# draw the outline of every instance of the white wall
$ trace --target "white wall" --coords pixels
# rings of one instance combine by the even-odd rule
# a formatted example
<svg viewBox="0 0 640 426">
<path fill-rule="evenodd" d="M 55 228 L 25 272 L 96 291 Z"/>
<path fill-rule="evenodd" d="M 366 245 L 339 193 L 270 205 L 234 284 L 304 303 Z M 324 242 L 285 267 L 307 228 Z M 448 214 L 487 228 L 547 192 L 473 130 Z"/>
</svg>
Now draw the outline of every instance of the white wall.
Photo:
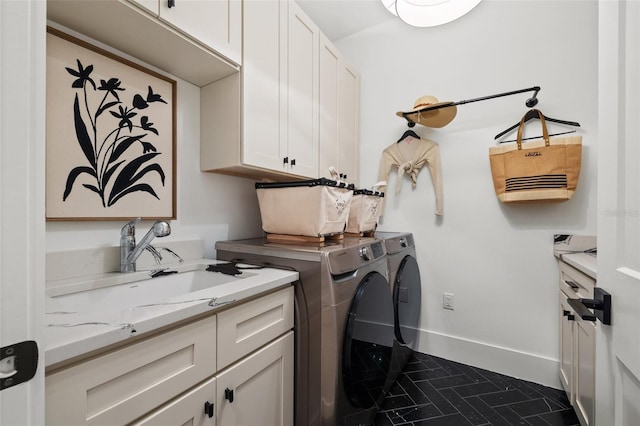
<svg viewBox="0 0 640 426">
<path fill-rule="evenodd" d="M 583 164 L 578 190 L 572 200 L 561 204 L 516 206 L 501 205 L 494 195 L 487 150 L 495 144 L 493 136 L 518 121 L 527 109 L 524 103 L 531 93 L 458 106 L 457 118 L 443 129 L 413 128 L 420 135 L 440 143 L 444 187 L 444 215 L 441 221 L 434 216 L 434 192 L 426 166 L 414 191 L 406 177 L 399 196 L 388 190 L 382 230 L 414 232 L 423 284 L 420 351 L 559 387 L 557 376 L 558 338 L 557 269 L 552 250 L 553 233 L 596 234 L 597 1 L 484 1 L 468 15 L 450 24 L 433 28 L 414 28 L 395 20 L 338 41 L 337 46 L 361 73 L 361 183 L 368 186 L 376 182 L 381 152 L 409 128 L 394 112 L 412 108 L 415 98 L 430 94 L 442 101 L 460 101 L 540 85 L 538 107 L 548 116 L 582 123 L 579 132 L 583 137 Z M 455 311 L 444 311 L 442 307 L 442 292 L 455 293 Z M 540 136 L 537 119 L 526 127 L 525 136 Z M 549 130 L 565 131 L 571 128 L 554 124 Z M 396 174 L 392 172 L 388 188 L 395 188 Z"/>
<path fill-rule="evenodd" d="M 161 242 L 203 239 L 205 243 L 205 257 L 215 258 L 214 242 L 220 240 L 245 238 L 262 235 L 260 218 L 254 184 L 255 180 L 201 172 L 199 164 L 200 112 L 200 93 L 198 87 L 178 79 L 177 98 L 178 105 L 177 128 L 177 220 L 171 221 L 172 233 Z M 82 248 L 90 248 L 119 245 L 120 229 L 125 223 L 112 221 L 100 222 L 46 222 L 46 251 L 51 252 Z M 146 233 L 153 221 L 144 221 L 137 225 L 137 234 L 139 238 Z"/>
</svg>

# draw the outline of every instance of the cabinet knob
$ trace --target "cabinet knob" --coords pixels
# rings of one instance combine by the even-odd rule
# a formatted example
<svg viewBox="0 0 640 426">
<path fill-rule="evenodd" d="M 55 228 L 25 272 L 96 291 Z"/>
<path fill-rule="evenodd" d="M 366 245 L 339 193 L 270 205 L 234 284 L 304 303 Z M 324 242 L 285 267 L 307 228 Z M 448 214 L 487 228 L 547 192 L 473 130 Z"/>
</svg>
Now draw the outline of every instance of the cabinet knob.
<svg viewBox="0 0 640 426">
<path fill-rule="evenodd" d="M 295 158 L 294 160 L 293 158 L 291 161 L 291 166 L 295 166 L 296 162 Z"/>
<path fill-rule="evenodd" d="M 226 388 L 225 391 L 225 399 L 229 401 L 231 403 L 233 403 L 234 399 L 234 392 L 232 389 Z"/>
<path fill-rule="evenodd" d="M 283 164 L 288 164 L 289 162 L 289 161 L 288 157 L 284 157 L 283 160 Z"/>
<path fill-rule="evenodd" d="M 214 404 L 208 401 L 206 401 L 204 405 L 204 413 L 210 418 L 212 418 L 214 415 Z"/>
</svg>

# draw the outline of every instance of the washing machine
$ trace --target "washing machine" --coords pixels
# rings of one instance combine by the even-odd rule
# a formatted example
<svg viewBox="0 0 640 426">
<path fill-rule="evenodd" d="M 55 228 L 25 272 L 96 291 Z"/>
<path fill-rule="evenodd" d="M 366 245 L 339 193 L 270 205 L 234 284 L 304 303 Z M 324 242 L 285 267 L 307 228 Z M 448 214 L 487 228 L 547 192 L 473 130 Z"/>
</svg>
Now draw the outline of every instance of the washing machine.
<svg viewBox="0 0 640 426">
<path fill-rule="evenodd" d="M 400 373 L 404 368 L 413 351 L 417 349 L 417 338 L 419 326 L 421 305 L 421 282 L 420 273 L 416 257 L 415 243 L 412 233 L 400 232 L 375 232 L 375 237 L 383 241 L 387 252 L 387 259 L 389 274 L 389 282 L 393 298 L 394 312 L 394 328 L 395 340 L 388 387 L 393 384 Z"/>
<path fill-rule="evenodd" d="M 373 238 L 350 239 L 318 245 L 273 243 L 261 238 L 244 240 L 216 242 L 217 259 L 233 262 L 298 270 L 300 278 L 295 284 L 295 423 L 300 426 L 371 425 L 382 403 L 391 374 L 392 352 L 396 338 L 392 328 L 384 325 L 394 323 L 394 307 L 389 283 L 385 244 Z"/>
</svg>

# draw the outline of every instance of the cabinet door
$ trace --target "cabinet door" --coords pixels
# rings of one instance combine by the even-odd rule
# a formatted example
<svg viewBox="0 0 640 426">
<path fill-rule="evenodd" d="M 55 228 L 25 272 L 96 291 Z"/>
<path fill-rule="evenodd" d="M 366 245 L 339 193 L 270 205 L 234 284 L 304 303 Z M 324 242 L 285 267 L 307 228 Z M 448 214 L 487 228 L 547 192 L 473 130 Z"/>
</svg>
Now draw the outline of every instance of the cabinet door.
<svg viewBox="0 0 640 426">
<path fill-rule="evenodd" d="M 287 104 L 288 108 L 287 121 L 287 152 L 289 159 L 289 171 L 294 174 L 309 177 L 318 177 L 318 86 L 319 28 L 299 7 L 294 1 L 289 2 L 287 69 Z"/>
<path fill-rule="evenodd" d="M 293 355 L 294 341 L 293 332 L 291 331 L 282 337 L 249 356 L 217 376 L 217 405 L 218 425 L 225 426 L 264 425 L 268 426 L 293 425 Z"/>
<path fill-rule="evenodd" d="M 560 379 L 563 387 L 569 398 L 570 403 L 574 405 L 573 370 L 574 343 L 573 334 L 575 319 L 575 315 L 572 309 L 566 302 L 567 296 L 560 290 L 559 303 L 560 310 L 559 315 L 559 334 L 560 340 L 559 344 L 560 352 L 559 356 L 560 360 Z"/>
<path fill-rule="evenodd" d="M 574 332 L 575 334 L 576 352 L 574 357 L 575 367 L 575 402 L 574 407 L 577 415 L 583 426 L 593 426 L 595 418 L 595 323 L 588 321 L 582 320 L 576 317 Z"/>
<path fill-rule="evenodd" d="M 334 166 L 345 178 L 348 182 L 357 184 L 358 176 L 359 134 L 359 76 L 353 69 L 346 64 L 341 54 L 325 36 L 320 34 L 319 73 L 319 174 L 326 177 L 329 166 Z"/>
<path fill-rule="evenodd" d="M 160 19 L 235 62 L 241 64 L 241 50 L 242 34 L 241 23 L 242 5 L 241 0 L 173 0 L 173 6 L 170 7 L 170 0 L 160 0 L 159 13 Z"/>
<path fill-rule="evenodd" d="M 216 379 L 214 377 L 152 413 L 141 420 L 133 423 L 136 426 L 190 425 L 209 426 L 216 426 L 216 419 L 215 406 L 204 405 L 207 404 L 214 404 L 216 399 Z"/>
<path fill-rule="evenodd" d="M 339 169 L 345 176 L 345 180 L 357 184 L 358 180 L 359 134 L 359 75 L 350 67 L 345 64 L 339 69 L 338 92 L 338 142 L 339 150 L 338 159 Z"/>
<path fill-rule="evenodd" d="M 281 145 L 281 141 L 287 142 L 283 134 L 286 115 L 285 92 L 286 76 L 286 56 L 286 34 L 287 2 L 275 0 L 245 0 L 243 14 L 243 33 L 242 102 L 243 118 L 242 151 L 244 164 L 285 172 L 287 168 L 282 160 L 286 157 L 286 142 Z"/>
<path fill-rule="evenodd" d="M 320 38 L 319 67 L 319 176 L 328 176 L 328 171 L 329 167 L 334 166 L 340 173 L 344 172 L 339 168 L 338 151 L 338 92 L 339 68 L 341 65 L 341 60 L 340 55 L 336 48 L 330 42 L 325 35 L 321 33 Z"/>
</svg>

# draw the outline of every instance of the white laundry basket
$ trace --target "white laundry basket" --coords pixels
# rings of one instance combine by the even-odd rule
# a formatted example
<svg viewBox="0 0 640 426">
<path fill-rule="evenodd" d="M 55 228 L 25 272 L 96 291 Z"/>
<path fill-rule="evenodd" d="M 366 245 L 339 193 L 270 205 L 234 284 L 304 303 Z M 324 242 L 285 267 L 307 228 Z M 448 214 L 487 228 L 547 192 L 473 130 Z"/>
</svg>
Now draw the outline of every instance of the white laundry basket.
<svg viewBox="0 0 640 426">
<path fill-rule="evenodd" d="M 343 233 L 347 223 L 353 195 L 353 187 L 325 178 L 320 179 L 288 182 L 256 183 L 256 187 L 263 229 L 266 233 L 288 235 L 316 237 L 333 235 Z"/>
<path fill-rule="evenodd" d="M 346 231 L 348 233 L 363 233 L 375 230 L 382 212 L 382 208 L 384 193 L 365 189 L 356 189 L 353 194 Z"/>
</svg>

